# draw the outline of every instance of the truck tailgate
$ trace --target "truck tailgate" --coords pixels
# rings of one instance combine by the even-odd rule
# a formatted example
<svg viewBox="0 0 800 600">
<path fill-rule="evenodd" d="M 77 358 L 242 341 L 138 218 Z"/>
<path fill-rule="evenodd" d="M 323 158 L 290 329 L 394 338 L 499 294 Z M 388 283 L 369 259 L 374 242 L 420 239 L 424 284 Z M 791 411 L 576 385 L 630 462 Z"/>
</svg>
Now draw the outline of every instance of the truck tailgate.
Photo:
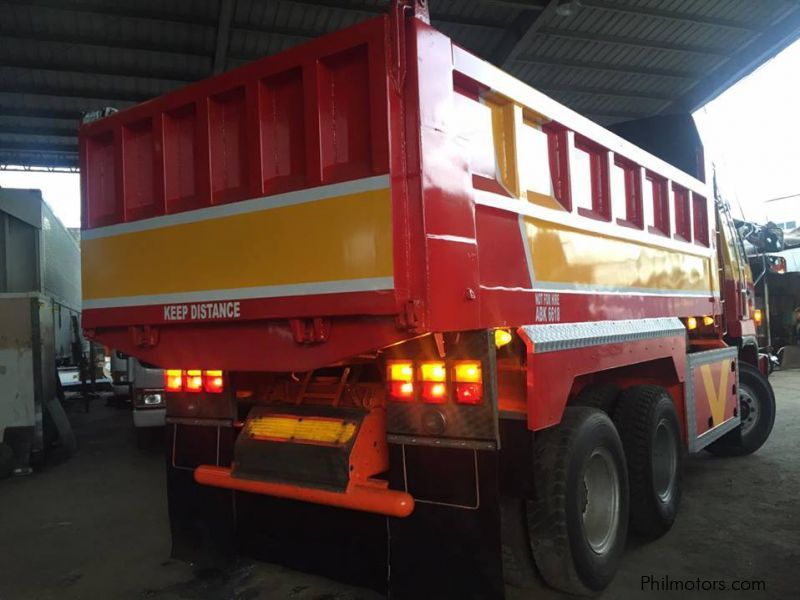
<svg viewBox="0 0 800 600">
<path fill-rule="evenodd" d="M 195 84 L 143 104 L 82 125 L 80 135 L 83 206 L 82 250 L 84 327 L 105 342 L 155 362 L 165 346 L 160 343 L 182 331 L 186 342 L 200 326 L 216 328 L 220 336 L 231 332 L 224 325 L 254 323 L 263 330 L 265 320 L 325 317 L 382 316 L 394 319 L 406 301 L 396 294 L 395 272 L 405 270 L 395 252 L 398 209 L 389 178 L 389 114 L 393 101 L 387 64 L 387 18 L 378 18 Z M 185 347 L 178 355 L 192 355 Z"/>
</svg>

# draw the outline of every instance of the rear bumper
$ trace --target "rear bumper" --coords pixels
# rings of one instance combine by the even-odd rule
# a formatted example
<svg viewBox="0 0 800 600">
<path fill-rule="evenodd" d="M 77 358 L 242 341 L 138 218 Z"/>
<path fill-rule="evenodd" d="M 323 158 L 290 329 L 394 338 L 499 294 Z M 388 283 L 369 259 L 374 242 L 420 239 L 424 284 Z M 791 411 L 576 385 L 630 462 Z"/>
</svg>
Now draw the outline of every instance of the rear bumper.
<svg viewBox="0 0 800 600">
<path fill-rule="evenodd" d="M 163 427 L 166 422 L 166 408 L 134 408 L 133 413 L 133 418 L 134 426 L 138 428 L 143 427 Z"/>
<path fill-rule="evenodd" d="M 199 465 L 194 472 L 195 482 L 205 485 L 331 506 L 396 517 L 405 517 L 411 514 L 414 508 L 414 499 L 410 494 L 378 486 L 352 484 L 342 493 L 287 484 L 236 478 L 232 476 L 229 468 L 206 465 Z"/>
</svg>

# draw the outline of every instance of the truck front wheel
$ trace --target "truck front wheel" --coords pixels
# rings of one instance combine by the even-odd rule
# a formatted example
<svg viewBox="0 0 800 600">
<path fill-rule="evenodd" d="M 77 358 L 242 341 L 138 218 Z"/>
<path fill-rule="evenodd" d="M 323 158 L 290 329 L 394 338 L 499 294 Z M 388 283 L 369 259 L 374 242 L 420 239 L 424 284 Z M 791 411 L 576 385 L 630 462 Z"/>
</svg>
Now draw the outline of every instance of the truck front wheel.
<svg viewBox="0 0 800 600">
<path fill-rule="evenodd" d="M 571 594 L 592 595 L 604 589 L 610 582 L 615 574 L 625 546 L 628 521 L 628 478 L 623 449 L 618 433 L 608 415 L 595 408 L 575 406 L 566 408 L 560 425 L 536 433 L 534 439 L 534 499 L 527 502 L 527 517 L 531 547 L 537 567 L 544 580 L 552 587 Z"/>
<path fill-rule="evenodd" d="M 774 392 L 769 382 L 755 366 L 740 361 L 739 366 L 739 411 L 741 422 L 740 427 L 728 433 L 708 446 L 706 450 L 715 455 L 722 457 L 747 455 L 756 451 L 766 442 L 774 426 L 776 407 Z"/>
</svg>

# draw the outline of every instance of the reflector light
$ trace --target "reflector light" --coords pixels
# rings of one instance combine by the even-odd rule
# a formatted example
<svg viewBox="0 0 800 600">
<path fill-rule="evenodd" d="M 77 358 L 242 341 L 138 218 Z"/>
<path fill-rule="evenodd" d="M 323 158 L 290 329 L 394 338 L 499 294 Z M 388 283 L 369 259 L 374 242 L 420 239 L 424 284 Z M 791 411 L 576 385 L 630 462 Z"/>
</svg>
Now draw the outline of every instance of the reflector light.
<svg viewBox="0 0 800 600">
<path fill-rule="evenodd" d="M 478 361 L 461 361 L 456 363 L 453 370 L 454 372 L 453 380 L 462 383 L 481 383 L 482 381 L 481 363 Z"/>
<path fill-rule="evenodd" d="M 753 312 L 753 317 L 756 325 L 759 326 L 761 325 L 763 318 L 763 313 L 761 309 L 755 309 Z"/>
<path fill-rule="evenodd" d="M 356 424 L 352 422 L 329 419 L 287 416 L 270 416 L 255 418 L 247 423 L 247 433 L 253 438 L 291 442 L 339 445 L 347 444 L 353 437 L 356 431 Z"/>
<path fill-rule="evenodd" d="M 474 405 L 482 402 L 482 384 L 478 383 L 456 383 L 456 401 L 461 404 L 465 404 Z"/>
<path fill-rule="evenodd" d="M 202 372 L 199 370 L 187 370 L 185 373 L 185 390 L 189 392 L 201 392 L 203 388 L 203 381 Z"/>
<path fill-rule="evenodd" d="M 710 316 L 704 316 L 703 319 L 703 324 L 706 326 L 710 326 L 714 324 L 714 318 Z"/>
<path fill-rule="evenodd" d="M 393 381 L 390 385 L 390 392 L 393 399 L 401 401 L 412 401 L 414 394 L 414 385 L 410 382 L 405 382 Z"/>
<path fill-rule="evenodd" d="M 437 382 L 425 382 L 423 385 L 422 396 L 424 401 L 428 403 L 433 403 L 437 404 L 446 402 L 447 390 L 445 383 Z"/>
<path fill-rule="evenodd" d="M 221 370 L 208 370 L 203 372 L 203 387 L 206 392 L 211 393 L 223 393 L 224 385 L 223 375 Z"/>
<path fill-rule="evenodd" d="M 495 342 L 496 348 L 500 348 L 506 345 L 512 341 L 513 337 L 510 331 L 506 329 L 495 329 Z"/>
<path fill-rule="evenodd" d="M 181 370 L 168 369 L 164 371 L 165 384 L 164 382 L 165 390 L 171 392 L 180 392 L 183 388 L 183 378 Z"/>
<path fill-rule="evenodd" d="M 694 317 L 689 317 L 687 320 L 687 327 L 689 330 L 693 330 L 697 328 L 698 322 L 697 324 L 697 319 Z"/>
<path fill-rule="evenodd" d="M 428 382 L 444 382 L 446 379 L 446 373 L 445 364 L 442 362 L 427 362 L 421 364 L 420 370 L 421 372 L 421 380 Z"/>
<path fill-rule="evenodd" d="M 405 361 L 392 361 L 387 364 L 387 380 L 394 382 L 409 382 L 413 381 L 413 367 L 411 362 Z"/>
</svg>

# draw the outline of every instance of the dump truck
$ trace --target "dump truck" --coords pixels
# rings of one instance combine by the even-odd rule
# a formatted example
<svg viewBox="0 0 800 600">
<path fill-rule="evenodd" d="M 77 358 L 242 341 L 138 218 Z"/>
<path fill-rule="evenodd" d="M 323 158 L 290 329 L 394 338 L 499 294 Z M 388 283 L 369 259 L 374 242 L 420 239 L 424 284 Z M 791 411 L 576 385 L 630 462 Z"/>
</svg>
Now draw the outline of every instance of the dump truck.
<svg viewBox="0 0 800 600">
<path fill-rule="evenodd" d="M 702 180 L 610 132 L 454 44 L 430 25 L 424 1 L 398 0 L 382 15 L 81 126 L 83 324 L 88 336 L 165 370 L 167 493 L 174 557 L 214 566 L 243 553 L 384 590 L 393 598 L 503 598 L 505 582 L 525 586 L 540 576 L 550 586 L 570 593 L 593 594 L 607 587 L 619 565 L 628 533 L 655 539 L 671 528 L 680 506 L 683 455 L 705 449 L 721 457 L 752 453 L 767 440 L 776 406 L 754 338 L 751 274 L 729 212 Z"/>
</svg>

